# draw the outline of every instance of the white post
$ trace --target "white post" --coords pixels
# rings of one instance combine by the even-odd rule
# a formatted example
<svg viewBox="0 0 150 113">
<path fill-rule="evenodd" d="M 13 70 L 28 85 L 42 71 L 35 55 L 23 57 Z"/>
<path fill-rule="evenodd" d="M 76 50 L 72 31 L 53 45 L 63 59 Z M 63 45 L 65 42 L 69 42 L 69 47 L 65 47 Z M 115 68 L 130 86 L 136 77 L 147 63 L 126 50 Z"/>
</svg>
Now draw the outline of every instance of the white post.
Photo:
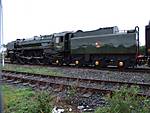
<svg viewBox="0 0 150 113">
<path fill-rule="evenodd" d="M 1 9 L 0 7 L 1 13 L 1 23 L 0 21 L 1 25 L 1 43 L 2 57 L 2 65 L 4 68 L 4 53 L 3 40 L 3 11 L 2 4 L 1 0 L 0 0 L 1 6 L 0 5 Z"/>
<path fill-rule="evenodd" d="M 0 49 L 3 51 L 2 43 L 3 44 L 3 21 L 2 20 L 3 20 L 3 13 L 2 13 L 3 11 L 2 11 L 2 1 L 0 0 Z M 3 113 L 2 90 L 1 88 L 2 88 L 1 79 L 2 78 L 2 75 L 0 71 L 0 113 Z M 2 66 L 4 66 L 3 64 Z M 2 53 L 3 54 L 3 53 Z M 1 67 L 1 66 L 0 67 Z M 1 70 L 0 70 L 1 71 Z"/>
</svg>

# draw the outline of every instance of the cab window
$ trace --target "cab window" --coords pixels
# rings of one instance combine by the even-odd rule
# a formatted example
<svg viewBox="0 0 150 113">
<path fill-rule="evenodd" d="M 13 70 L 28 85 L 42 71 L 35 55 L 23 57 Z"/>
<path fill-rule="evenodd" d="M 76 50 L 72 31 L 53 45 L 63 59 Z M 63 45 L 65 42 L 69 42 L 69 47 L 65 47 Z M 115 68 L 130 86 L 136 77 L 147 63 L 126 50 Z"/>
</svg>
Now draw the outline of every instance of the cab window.
<svg viewBox="0 0 150 113">
<path fill-rule="evenodd" d="M 55 43 L 59 43 L 59 37 L 56 37 L 55 42 Z"/>
<path fill-rule="evenodd" d="M 63 41 L 63 36 L 59 36 L 61 37 L 56 37 L 55 42 L 56 43 L 62 43 Z"/>
</svg>

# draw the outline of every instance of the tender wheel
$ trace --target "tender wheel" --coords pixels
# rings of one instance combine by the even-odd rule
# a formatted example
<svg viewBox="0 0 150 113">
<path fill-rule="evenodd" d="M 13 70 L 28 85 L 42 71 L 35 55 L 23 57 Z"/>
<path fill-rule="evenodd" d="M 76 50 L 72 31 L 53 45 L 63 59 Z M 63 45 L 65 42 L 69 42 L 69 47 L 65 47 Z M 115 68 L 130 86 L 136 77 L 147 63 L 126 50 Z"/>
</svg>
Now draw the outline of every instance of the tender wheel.
<svg viewBox="0 0 150 113">
<path fill-rule="evenodd" d="M 118 69 L 122 70 L 122 69 L 126 68 L 126 63 L 123 61 L 118 61 L 117 65 Z"/>
<path fill-rule="evenodd" d="M 97 60 L 93 62 L 95 63 L 94 64 L 96 68 L 103 68 L 107 67 L 107 63 L 103 61 Z"/>
<path fill-rule="evenodd" d="M 62 66 L 63 65 L 63 61 L 61 60 L 56 60 L 55 63 L 57 66 Z"/>
<path fill-rule="evenodd" d="M 81 67 L 82 65 L 81 61 L 80 60 L 76 60 L 75 63 L 76 68 L 77 67 Z"/>
</svg>

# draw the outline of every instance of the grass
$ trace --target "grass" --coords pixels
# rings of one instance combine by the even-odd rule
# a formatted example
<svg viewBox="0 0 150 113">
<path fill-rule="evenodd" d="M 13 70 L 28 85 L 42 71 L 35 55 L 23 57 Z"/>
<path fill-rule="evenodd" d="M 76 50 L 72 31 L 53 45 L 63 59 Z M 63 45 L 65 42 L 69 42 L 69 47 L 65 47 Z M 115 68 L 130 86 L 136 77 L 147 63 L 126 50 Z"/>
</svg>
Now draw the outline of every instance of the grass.
<svg viewBox="0 0 150 113">
<path fill-rule="evenodd" d="M 72 108 L 72 106 L 71 105 L 66 103 L 66 100 L 62 100 L 57 97 L 56 95 L 50 94 L 45 91 L 33 91 L 32 89 L 28 88 L 19 88 L 12 86 L 8 85 L 4 85 L 2 88 L 3 93 L 4 105 L 4 113 L 51 113 L 54 106 L 60 106 L 65 109 L 65 113 L 77 113 L 75 112 L 68 112 L 68 108 Z"/>
<path fill-rule="evenodd" d="M 37 74 L 47 75 L 56 76 L 61 76 L 64 75 L 59 72 L 54 71 L 49 69 L 49 67 L 37 66 L 33 66 L 21 65 L 9 64 L 5 64 L 5 65 L 2 69 L 13 71 L 22 72 L 27 72 Z"/>
<path fill-rule="evenodd" d="M 10 86 L 6 85 L 2 87 L 4 100 L 4 113 L 50 113 L 52 109 L 52 98 L 48 93 L 44 92 L 37 92 L 33 91 L 29 88 L 17 88 Z"/>
</svg>

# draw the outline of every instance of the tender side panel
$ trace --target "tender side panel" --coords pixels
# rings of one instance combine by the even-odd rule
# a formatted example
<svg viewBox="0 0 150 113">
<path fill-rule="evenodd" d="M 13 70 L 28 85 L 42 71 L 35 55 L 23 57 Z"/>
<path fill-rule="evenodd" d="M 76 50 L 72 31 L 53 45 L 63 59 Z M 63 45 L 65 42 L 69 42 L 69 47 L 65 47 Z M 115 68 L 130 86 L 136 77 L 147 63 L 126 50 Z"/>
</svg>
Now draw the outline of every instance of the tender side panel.
<svg viewBox="0 0 150 113">
<path fill-rule="evenodd" d="M 116 34 L 98 35 L 90 36 L 76 37 L 71 39 L 71 54 L 136 54 L 137 50 L 136 41 L 136 33 L 129 33 L 127 34 Z"/>
</svg>

